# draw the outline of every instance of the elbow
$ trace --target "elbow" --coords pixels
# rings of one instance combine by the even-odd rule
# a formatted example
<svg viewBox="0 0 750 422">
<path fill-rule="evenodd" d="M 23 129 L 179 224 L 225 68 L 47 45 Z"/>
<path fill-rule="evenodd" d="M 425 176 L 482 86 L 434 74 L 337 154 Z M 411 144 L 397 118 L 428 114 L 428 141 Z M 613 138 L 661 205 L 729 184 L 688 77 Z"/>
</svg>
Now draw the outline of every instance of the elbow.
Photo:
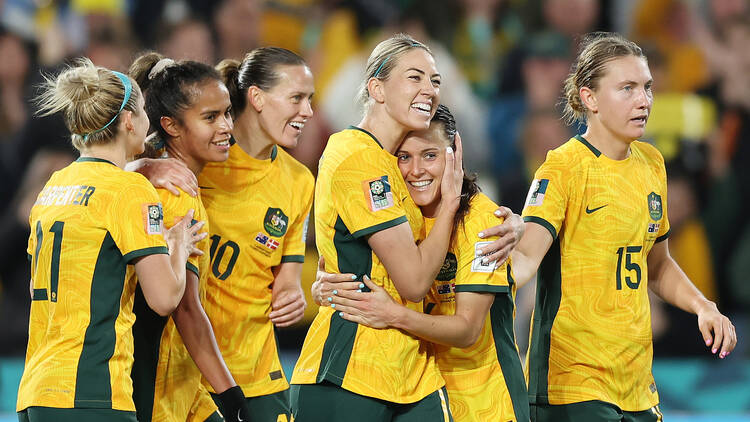
<svg viewBox="0 0 750 422">
<path fill-rule="evenodd" d="M 428 292 L 430 290 L 424 291 L 415 289 L 411 290 L 404 291 L 398 290 L 399 294 L 402 298 L 411 302 L 417 303 L 422 301 Z"/>
<path fill-rule="evenodd" d="M 153 304 L 155 305 L 150 307 L 158 314 L 163 317 L 168 317 L 174 312 L 177 307 L 177 302 L 173 303 L 165 303 Z"/>
<path fill-rule="evenodd" d="M 469 328 L 464 331 L 464 335 L 457 339 L 456 343 L 451 346 L 455 347 L 462 348 L 467 348 L 472 346 L 478 341 L 479 337 L 481 331 L 471 328 Z"/>
</svg>

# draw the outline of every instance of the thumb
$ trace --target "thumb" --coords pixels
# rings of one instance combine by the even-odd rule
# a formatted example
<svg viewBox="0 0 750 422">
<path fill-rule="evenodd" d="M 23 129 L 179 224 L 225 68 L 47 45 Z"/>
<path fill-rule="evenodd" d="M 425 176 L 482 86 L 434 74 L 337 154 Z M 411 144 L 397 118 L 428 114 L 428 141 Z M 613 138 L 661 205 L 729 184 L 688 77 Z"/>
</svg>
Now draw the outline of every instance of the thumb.
<svg viewBox="0 0 750 422">
<path fill-rule="evenodd" d="M 319 257 L 318 264 L 318 271 L 323 272 L 325 271 L 325 263 L 324 258 L 322 255 Z"/>
<path fill-rule="evenodd" d="M 365 275 L 362 280 L 368 288 L 372 291 L 382 290 L 382 287 L 381 287 L 375 283 L 366 275 Z"/>
<path fill-rule="evenodd" d="M 711 346 L 713 342 L 713 338 L 710 327 L 708 324 L 702 323 L 704 324 L 699 324 L 699 329 L 701 333 L 704 340 L 706 346 Z"/>
</svg>

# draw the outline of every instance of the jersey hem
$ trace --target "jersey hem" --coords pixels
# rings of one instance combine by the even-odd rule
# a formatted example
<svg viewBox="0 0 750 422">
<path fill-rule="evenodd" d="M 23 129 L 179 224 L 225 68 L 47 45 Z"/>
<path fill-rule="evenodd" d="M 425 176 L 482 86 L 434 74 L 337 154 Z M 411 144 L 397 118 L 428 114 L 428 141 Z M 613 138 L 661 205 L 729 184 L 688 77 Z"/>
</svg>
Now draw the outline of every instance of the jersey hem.
<svg viewBox="0 0 750 422">
<path fill-rule="evenodd" d="M 357 231 L 351 234 L 355 238 L 359 238 L 380 231 L 390 228 L 408 221 L 406 216 L 402 215 L 392 220 L 377 224 Z"/>
<path fill-rule="evenodd" d="M 557 238 L 557 234 L 556 230 L 553 225 L 546 220 L 540 217 L 534 216 L 524 216 L 523 219 L 526 222 L 532 222 L 538 224 L 542 226 L 548 230 L 552 236 L 553 240 Z"/>
<path fill-rule="evenodd" d="M 160 254 L 169 254 L 167 246 L 156 246 L 154 247 L 149 247 L 132 251 L 128 253 L 123 256 L 124 261 L 129 264 L 131 260 L 141 257 L 149 255 Z"/>
<path fill-rule="evenodd" d="M 305 256 L 303 255 L 287 255 L 282 257 L 280 262 L 282 263 L 291 262 L 304 263 Z"/>
<path fill-rule="evenodd" d="M 186 265 L 186 269 L 189 271 L 193 272 L 199 279 L 200 277 L 200 273 L 198 268 L 193 264 L 189 262 L 187 262 Z"/>
</svg>

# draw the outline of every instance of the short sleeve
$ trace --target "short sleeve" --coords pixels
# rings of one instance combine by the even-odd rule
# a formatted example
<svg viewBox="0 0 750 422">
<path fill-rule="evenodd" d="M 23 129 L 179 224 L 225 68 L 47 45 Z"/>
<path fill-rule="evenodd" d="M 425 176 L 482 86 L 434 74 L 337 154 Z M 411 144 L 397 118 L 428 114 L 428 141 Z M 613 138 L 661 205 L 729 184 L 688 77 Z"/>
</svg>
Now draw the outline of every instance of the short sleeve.
<svg viewBox="0 0 750 422">
<path fill-rule="evenodd" d="M 299 209 L 301 211 L 294 217 L 287 233 L 284 238 L 283 252 L 281 262 L 295 262 L 304 263 L 306 239 L 309 221 L 310 211 L 312 207 L 313 197 L 313 181 L 311 176 L 305 178 L 303 194 L 300 199 L 303 204 Z"/>
<path fill-rule="evenodd" d="M 163 210 L 160 199 L 155 190 L 142 176 L 138 177 L 126 184 L 115 199 L 110 209 L 111 225 L 110 231 L 116 244 L 127 262 L 139 257 L 159 253 L 168 253 L 167 245 L 163 235 Z"/>
<path fill-rule="evenodd" d="M 660 225 L 655 242 L 660 242 L 667 239 L 669 237 L 671 228 L 668 217 L 667 196 L 668 193 L 666 171 L 663 159 L 660 155 L 659 166 L 660 164 L 659 173 L 659 184 L 662 188 L 663 198 L 661 198 L 661 206 L 663 211 Z"/>
<path fill-rule="evenodd" d="M 537 223 L 546 228 L 554 239 L 559 234 L 565 215 L 569 193 L 568 189 L 570 165 L 559 158 L 557 154 L 549 152 L 545 161 L 536 172 L 527 196 L 524 209 L 522 214 L 524 221 Z"/>
<path fill-rule="evenodd" d="M 504 293 L 509 292 L 509 284 L 507 274 L 507 262 L 495 270 L 495 262 L 482 263 L 484 255 L 478 252 L 498 237 L 484 238 L 479 238 L 477 234 L 484 229 L 502 223 L 489 211 L 480 213 L 473 212 L 470 218 L 464 221 L 463 229 L 459 232 L 455 238 L 456 245 L 455 249 L 457 257 L 457 269 L 455 281 L 455 292 L 469 292 Z"/>
<path fill-rule="evenodd" d="M 164 219 L 164 225 L 165 229 L 169 229 L 179 222 L 187 213 L 191 209 L 195 210 L 191 225 L 203 220 L 206 224 L 200 232 L 208 232 L 208 226 L 207 216 L 202 214 L 203 207 L 201 201 L 198 197 L 193 197 L 181 190 L 180 196 L 175 196 L 165 189 L 157 189 L 161 201 L 163 205 Z M 201 257 L 196 255 L 189 255 L 186 265 L 186 269 L 194 273 L 200 278 L 200 264 Z M 196 245 L 205 254 L 209 253 L 209 241 L 207 237 Z"/>
<path fill-rule="evenodd" d="M 404 198 L 400 198 L 392 189 L 393 178 L 402 176 L 394 174 L 392 165 L 374 153 L 364 150 L 345 159 L 336 170 L 332 178 L 332 189 L 337 213 L 354 237 L 358 238 L 367 235 L 407 222 L 407 218 L 402 202 Z"/>
</svg>

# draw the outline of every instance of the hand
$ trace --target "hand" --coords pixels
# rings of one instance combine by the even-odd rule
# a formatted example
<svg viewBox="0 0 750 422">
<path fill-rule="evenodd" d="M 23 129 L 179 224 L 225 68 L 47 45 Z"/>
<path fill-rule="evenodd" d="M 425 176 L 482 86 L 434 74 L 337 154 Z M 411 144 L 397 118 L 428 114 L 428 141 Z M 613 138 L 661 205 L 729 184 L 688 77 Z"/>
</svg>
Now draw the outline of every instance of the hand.
<svg viewBox="0 0 750 422">
<path fill-rule="evenodd" d="M 277 327 L 281 328 L 290 326 L 300 321 L 303 317 L 306 306 L 307 306 L 302 288 L 297 284 L 294 289 L 275 290 L 272 293 L 272 300 L 271 304 L 272 310 L 269 315 L 270 321 Z"/>
<path fill-rule="evenodd" d="M 140 159 L 130 163 L 127 167 L 128 170 L 137 172 L 145 176 L 156 188 L 165 188 L 174 195 L 179 196 L 181 192 L 174 186 L 177 186 L 187 193 L 194 197 L 198 195 L 198 184 L 196 176 L 182 161 L 172 158 L 166 158 L 164 159 Z"/>
<path fill-rule="evenodd" d="M 496 268 L 504 264 L 510 253 L 522 238 L 525 231 L 525 224 L 520 216 L 513 213 L 508 207 L 500 207 L 493 214 L 499 218 L 504 218 L 503 224 L 486 229 L 477 235 L 481 238 L 488 238 L 494 236 L 500 237 L 482 248 L 481 254 L 485 255 L 488 262 L 496 261 Z"/>
<path fill-rule="evenodd" d="M 356 275 L 349 273 L 344 274 L 334 273 L 329 273 L 325 272 L 325 266 L 324 257 L 320 256 L 318 264 L 318 269 L 316 275 L 316 280 L 311 287 L 311 294 L 314 301 L 317 305 L 324 305 L 328 306 L 331 303 L 326 299 L 332 296 L 334 291 L 343 290 L 351 290 L 353 291 L 364 288 L 364 284 L 356 280 Z"/>
<path fill-rule="evenodd" d="M 190 209 L 186 215 L 177 223 L 171 228 L 164 231 L 164 236 L 171 254 L 183 248 L 187 255 L 194 255 L 198 256 L 203 255 L 203 251 L 195 245 L 208 236 L 208 232 L 200 232 L 206 222 L 201 221 L 191 225 L 193 220 L 194 210 Z"/>
<path fill-rule="evenodd" d="M 401 305 L 397 304 L 383 288 L 374 283 L 365 275 L 362 282 L 372 291 L 367 292 L 344 290 L 339 291 L 328 299 L 335 311 L 340 312 L 340 316 L 344 319 L 378 329 L 386 328 L 393 325 L 396 320 L 397 320 Z"/>
<path fill-rule="evenodd" d="M 250 410 L 242 390 L 239 386 L 235 386 L 217 395 L 219 408 L 226 422 L 235 422 L 248 421 L 252 420 Z"/>
<path fill-rule="evenodd" d="M 450 147 L 446 147 L 446 153 L 445 166 L 442 177 L 441 186 L 441 207 L 446 206 L 448 210 L 456 211 L 459 207 L 464 175 L 462 160 L 462 144 L 460 135 L 456 132 L 456 150 L 454 153 Z"/>
<path fill-rule="evenodd" d="M 714 302 L 709 301 L 697 312 L 698 320 L 698 326 L 706 345 L 710 347 L 713 354 L 717 354 L 722 359 L 729 355 L 736 345 L 737 341 L 735 327 L 727 317 L 720 313 Z"/>
</svg>

